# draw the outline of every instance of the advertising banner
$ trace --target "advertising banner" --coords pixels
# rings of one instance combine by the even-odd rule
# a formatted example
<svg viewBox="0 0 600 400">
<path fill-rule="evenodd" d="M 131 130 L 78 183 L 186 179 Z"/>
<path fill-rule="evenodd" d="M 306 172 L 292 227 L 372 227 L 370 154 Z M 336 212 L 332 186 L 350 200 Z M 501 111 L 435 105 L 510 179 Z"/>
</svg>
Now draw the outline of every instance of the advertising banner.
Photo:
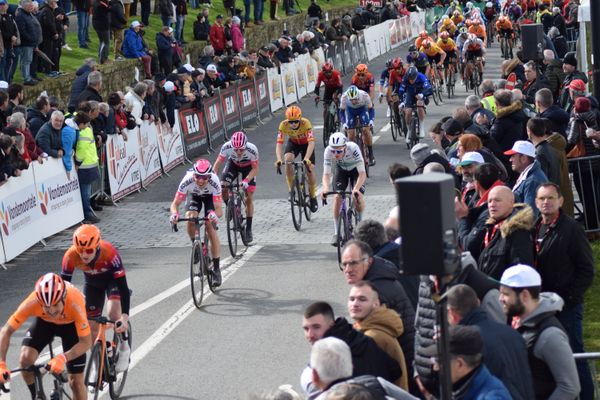
<svg viewBox="0 0 600 400">
<path fill-rule="evenodd" d="M 255 81 L 256 95 L 258 99 L 258 112 L 261 119 L 267 117 L 270 113 L 270 102 L 268 84 L 267 79 L 267 75 L 268 74 L 264 73 L 259 76 L 255 77 Z"/>
<path fill-rule="evenodd" d="M 372 7 L 381 8 L 384 6 L 384 0 L 360 0 L 359 3 L 360 7 L 365 8 L 368 4 L 372 4 L 374 6 Z"/>
<path fill-rule="evenodd" d="M 425 30 L 425 13 L 423 12 L 411 12 L 410 15 L 410 33 L 411 37 L 413 37 L 423 30 Z"/>
<path fill-rule="evenodd" d="M 202 112 L 193 106 L 187 106 L 179 110 L 178 114 L 185 151 L 187 158 L 191 160 L 207 152 L 209 147 L 209 138 Z"/>
<path fill-rule="evenodd" d="M 0 264 L 2 264 L 6 263 L 6 258 L 5 254 L 3 241 L 4 241 L 2 232 L 0 229 Z"/>
<path fill-rule="evenodd" d="M 271 112 L 274 112 L 283 107 L 283 100 L 282 81 L 276 67 L 267 69 L 267 78 L 269 93 Z"/>
<path fill-rule="evenodd" d="M 297 92 L 296 94 L 295 77 L 293 63 L 285 63 L 281 65 L 281 79 L 283 90 L 283 101 L 285 105 L 288 105 L 298 101 Z"/>
<path fill-rule="evenodd" d="M 175 113 L 175 125 L 172 129 L 168 122 L 157 126 L 158 147 L 163 169 L 165 173 L 171 170 L 184 161 L 184 154 L 183 145 L 178 113 Z"/>
<path fill-rule="evenodd" d="M 401 43 L 405 43 L 411 38 L 410 31 L 410 18 L 407 16 L 405 16 L 399 19 L 400 28 L 399 31 L 399 35 Z"/>
<path fill-rule="evenodd" d="M 305 66 L 309 63 L 305 58 L 309 56 L 307 54 L 303 54 L 296 58 L 293 63 L 294 72 L 296 83 L 297 95 L 298 99 L 304 97 L 307 93 L 307 84 L 306 71 Z"/>
<path fill-rule="evenodd" d="M 351 54 L 351 47 L 350 42 L 349 40 L 342 43 L 342 55 L 344 67 L 344 70 L 346 74 L 350 74 L 352 70 L 353 70 L 355 65 L 352 61 Z"/>
<path fill-rule="evenodd" d="M 216 145 L 219 143 L 223 142 L 225 135 L 225 124 L 220 102 L 221 102 L 221 98 L 218 93 L 204 100 L 204 112 L 205 120 L 211 146 Z"/>
<path fill-rule="evenodd" d="M 325 54 L 322 47 L 320 47 L 315 50 L 314 49 L 313 55 L 315 55 L 318 60 L 317 62 L 318 66 L 318 69 L 320 69 L 322 65 L 325 61 L 326 60 L 325 55 Z"/>
<path fill-rule="evenodd" d="M 397 48 L 401 43 L 399 37 L 399 30 L 400 22 L 399 18 L 394 20 L 390 20 L 386 22 L 388 22 L 388 27 L 390 38 L 390 44 L 392 49 Z"/>
<path fill-rule="evenodd" d="M 81 194 L 77 174 L 73 173 L 68 176 L 63 163 L 60 159 L 49 158 L 41 165 L 36 162 L 31 163 L 30 168 L 33 168 L 38 203 L 41 213 L 41 219 L 36 222 L 36 227 L 43 239 L 49 237 L 82 221 L 84 217 L 82 205 Z"/>
<path fill-rule="evenodd" d="M 379 36 L 379 29 L 377 24 L 376 26 L 372 26 L 364 30 L 364 37 L 366 48 L 367 57 L 369 61 L 379 56 L 380 55 Z"/>
<path fill-rule="evenodd" d="M 141 188 L 140 164 L 138 158 L 138 136 L 135 130 L 127 130 L 128 141 L 123 140 L 122 135 L 108 135 L 106 146 L 107 150 L 107 162 L 110 188 L 112 201 L 116 201 Z"/>
<path fill-rule="evenodd" d="M 237 96 L 239 100 L 242 124 L 243 127 L 255 125 L 258 115 L 258 100 L 257 98 L 254 80 L 244 80 L 239 83 L 237 87 Z"/>
<path fill-rule="evenodd" d="M 380 54 L 384 54 L 391 50 L 390 39 L 390 32 L 388 28 L 387 27 L 387 23 L 385 22 L 377 25 L 378 30 L 379 40 Z"/>
<path fill-rule="evenodd" d="M 338 70 L 343 71 L 346 75 L 348 72 L 345 68 L 342 55 L 344 50 L 343 47 L 343 43 L 339 41 L 337 41 L 335 45 L 336 46 L 330 46 L 330 48 L 334 49 L 334 64 Z"/>
<path fill-rule="evenodd" d="M 35 185 L 33 168 L 31 167 L 22 171 L 19 177 L 10 178 L 5 184 L 0 187 L 0 223 L 2 226 L 2 234 L 6 261 L 10 261 L 42 239 L 40 227 L 35 222 L 40 220 L 43 216 Z"/>
<path fill-rule="evenodd" d="M 358 32 L 358 45 L 359 49 L 360 59 L 361 62 L 365 62 L 368 60 L 368 56 L 366 46 L 365 30 L 363 30 Z"/>
<path fill-rule="evenodd" d="M 307 83 L 307 92 L 313 92 L 315 88 L 318 74 L 318 68 L 317 63 L 311 56 L 307 56 L 306 60 L 307 60 L 305 67 L 306 71 Z"/>
<path fill-rule="evenodd" d="M 237 91 L 237 82 L 233 83 L 228 88 L 221 90 L 220 95 L 221 99 L 221 103 L 225 121 L 226 133 L 226 138 L 230 137 L 233 132 L 240 130 L 242 126 L 241 121 L 240 104 Z"/>
<path fill-rule="evenodd" d="M 350 44 L 352 63 L 355 65 L 359 63 L 361 63 L 361 59 L 358 42 L 358 36 L 356 35 L 352 35 L 350 39 Z"/>
<path fill-rule="evenodd" d="M 144 120 L 141 126 L 137 131 L 138 135 L 139 151 L 139 161 L 141 174 L 142 186 L 146 186 L 156 179 L 161 176 L 162 172 L 158 147 L 157 124 Z"/>
</svg>

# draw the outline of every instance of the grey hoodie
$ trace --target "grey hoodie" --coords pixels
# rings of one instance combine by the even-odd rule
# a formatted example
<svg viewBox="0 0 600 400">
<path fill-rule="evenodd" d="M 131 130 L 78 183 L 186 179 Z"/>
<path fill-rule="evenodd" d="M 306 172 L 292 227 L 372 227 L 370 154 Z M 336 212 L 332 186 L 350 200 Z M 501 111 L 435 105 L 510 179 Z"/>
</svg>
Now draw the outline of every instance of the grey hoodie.
<svg viewBox="0 0 600 400">
<path fill-rule="evenodd" d="M 567 335 L 564 331 L 556 327 L 549 327 L 540 334 L 533 350 L 535 356 L 546 364 L 550 370 L 556 383 L 556 387 L 552 394 L 547 400 L 569 400 L 576 399 L 580 391 L 580 384 L 576 366 Z M 541 314 L 548 313 L 556 313 L 562 310 L 564 304 L 563 300 L 557 293 L 545 292 L 540 294 L 540 301 L 537 308 L 529 315 L 521 321 L 521 326 L 526 326 L 531 327 L 535 326 L 535 321 Z"/>
</svg>

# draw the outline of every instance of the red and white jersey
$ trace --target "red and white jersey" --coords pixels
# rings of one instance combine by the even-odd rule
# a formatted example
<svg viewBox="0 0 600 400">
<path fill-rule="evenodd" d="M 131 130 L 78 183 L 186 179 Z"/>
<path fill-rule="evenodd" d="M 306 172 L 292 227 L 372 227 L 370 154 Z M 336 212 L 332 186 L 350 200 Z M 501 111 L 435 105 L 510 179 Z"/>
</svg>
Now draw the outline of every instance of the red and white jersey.
<svg viewBox="0 0 600 400">
<path fill-rule="evenodd" d="M 253 166 L 258 165 L 259 161 L 259 153 L 257 147 L 253 144 L 249 142 L 246 143 L 246 147 L 244 152 L 240 156 L 235 152 L 230 140 L 222 145 L 218 158 L 221 162 L 225 161 L 229 158 L 236 166 L 241 167 Z"/>
<path fill-rule="evenodd" d="M 220 201 L 222 194 L 221 184 L 217 175 L 213 172 L 204 187 L 199 187 L 194 180 L 194 173 L 193 169 L 189 169 L 179 184 L 176 196 L 177 198 L 184 199 L 188 194 L 196 196 L 205 196 L 212 195 L 215 201 Z"/>
</svg>

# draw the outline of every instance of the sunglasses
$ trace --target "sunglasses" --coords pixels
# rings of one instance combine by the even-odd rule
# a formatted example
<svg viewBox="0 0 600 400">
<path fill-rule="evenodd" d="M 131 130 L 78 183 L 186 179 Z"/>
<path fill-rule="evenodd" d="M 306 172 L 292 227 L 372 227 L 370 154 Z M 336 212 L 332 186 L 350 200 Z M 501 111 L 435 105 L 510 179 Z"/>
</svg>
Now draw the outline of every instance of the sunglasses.
<svg viewBox="0 0 600 400">
<path fill-rule="evenodd" d="M 194 174 L 195 179 L 200 180 L 208 180 L 210 176 L 211 175 L 205 174 L 207 175 L 199 174 Z"/>
<path fill-rule="evenodd" d="M 360 76 L 364 76 L 367 74 L 363 73 L 359 73 L 356 75 Z"/>
<path fill-rule="evenodd" d="M 96 250 L 96 248 L 85 248 L 87 249 L 79 250 L 78 249 L 78 253 L 81 255 L 85 254 L 89 255 L 94 254 L 94 253 Z"/>
<path fill-rule="evenodd" d="M 237 153 L 241 153 L 240 154 L 246 151 L 246 148 L 244 147 L 242 148 L 238 148 L 233 150 Z"/>
<path fill-rule="evenodd" d="M 300 122 L 299 120 L 295 120 L 293 121 L 288 121 L 289 124 L 293 124 L 293 125 L 301 123 Z"/>
<path fill-rule="evenodd" d="M 338 150 L 332 149 L 332 151 L 331 149 L 332 153 L 337 154 L 342 154 L 344 151 L 344 149 L 340 149 Z"/>
</svg>

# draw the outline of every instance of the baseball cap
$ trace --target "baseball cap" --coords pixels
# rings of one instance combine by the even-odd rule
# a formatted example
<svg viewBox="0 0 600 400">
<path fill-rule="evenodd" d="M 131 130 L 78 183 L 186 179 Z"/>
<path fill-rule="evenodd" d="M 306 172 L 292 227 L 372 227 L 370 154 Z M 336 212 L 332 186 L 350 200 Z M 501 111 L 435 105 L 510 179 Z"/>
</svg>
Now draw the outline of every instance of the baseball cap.
<svg viewBox="0 0 600 400">
<path fill-rule="evenodd" d="M 131 27 L 134 28 L 138 27 L 143 26 L 139 21 L 136 20 L 131 23 Z"/>
<path fill-rule="evenodd" d="M 586 90 L 586 85 L 584 81 L 580 79 L 576 79 L 572 81 L 571 81 L 569 85 L 569 88 L 579 92 L 585 92 Z"/>
<path fill-rule="evenodd" d="M 190 73 L 194 71 L 194 67 L 191 64 L 187 63 L 182 66 Z"/>
<path fill-rule="evenodd" d="M 189 72 L 184 66 L 180 66 L 182 67 L 177 68 L 177 73 L 180 74 L 189 74 Z"/>
<path fill-rule="evenodd" d="M 216 72 L 218 71 L 216 66 L 213 64 L 209 64 L 206 69 L 208 73 L 209 72 Z"/>
<path fill-rule="evenodd" d="M 589 111 L 591 108 L 591 102 L 588 98 L 584 97 L 578 97 L 575 102 L 574 108 L 576 113 L 581 113 Z"/>
<path fill-rule="evenodd" d="M 477 152 L 468 152 L 464 154 L 462 158 L 458 164 L 460 166 L 466 166 L 470 165 L 474 163 L 482 164 L 485 162 L 481 154 Z"/>
<path fill-rule="evenodd" d="M 512 149 L 504 152 L 504 154 L 510 156 L 519 153 L 530 157 L 535 158 L 535 147 L 531 142 L 522 140 L 517 140 L 513 145 Z"/>
<path fill-rule="evenodd" d="M 522 264 L 517 264 L 505 270 L 500 279 L 500 284 L 512 288 L 520 288 L 541 286 L 541 276 L 535 269 L 530 266 Z"/>
<path fill-rule="evenodd" d="M 8 82 L 2 80 L 1 82 L 0 80 L 0 89 L 8 89 L 9 85 Z M 5 0 L 0 0 L 0 5 L 2 1 L 3 1 Z"/>
<path fill-rule="evenodd" d="M 173 33 L 174 31 L 175 30 L 171 27 L 169 27 L 168 31 L 170 32 L 168 33 Z"/>
<path fill-rule="evenodd" d="M 220 14 L 216 16 L 216 19 L 223 19 L 223 16 Z"/>
<path fill-rule="evenodd" d="M 173 82 L 167 80 L 163 86 L 164 90 L 168 93 L 170 93 L 176 90 L 177 89 Z"/>
<path fill-rule="evenodd" d="M 197 71 L 201 74 L 205 74 L 205 70 L 201 68 L 197 68 Z"/>
</svg>

